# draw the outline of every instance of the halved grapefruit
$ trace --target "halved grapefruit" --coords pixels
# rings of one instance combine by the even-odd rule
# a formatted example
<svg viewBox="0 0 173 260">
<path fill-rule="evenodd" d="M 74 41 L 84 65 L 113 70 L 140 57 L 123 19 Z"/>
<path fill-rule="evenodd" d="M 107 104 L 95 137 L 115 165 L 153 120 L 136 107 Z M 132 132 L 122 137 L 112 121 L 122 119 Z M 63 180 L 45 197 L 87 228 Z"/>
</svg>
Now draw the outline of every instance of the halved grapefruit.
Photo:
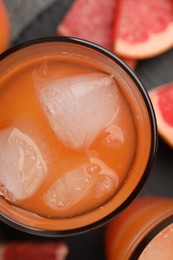
<svg viewBox="0 0 173 260">
<path fill-rule="evenodd" d="M 76 37 L 91 41 L 96 43 L 112 51 L 113 49 L 112 33 L 114 21 L 116 2 L 115 0 L 92 0 L 88 1 L 84 0 L 76 0 L 71 7 L 67 13 L 59 26 L 57 26 L 56 34 L 59 35 Z M 136 61 L 129 59 L 124 58 L 126 57 L 121 57 L 133 70 L 136 65 Z"/>
<path fill-rule="evenodd" d="M 122 56 L 126 56 L 130 58 L 139 59 L 147 58 L 152 57 L 161 53 L 167 50 L 173 46 L 173 1 L 171 0 L 116 0 L 117 4 L 115 11 L 115 21 L 113 34 L 115 39 L 114 44 L 114 51 L 118 54 Z"/>
<path fill-rule="evenodd" d="M 161 137 L 173 148 L 173 82 L 162 85 L 154 89 L 149 91 L 149 94 L 155 111 L 158 128 L 158 131 Z"/>
</svg>

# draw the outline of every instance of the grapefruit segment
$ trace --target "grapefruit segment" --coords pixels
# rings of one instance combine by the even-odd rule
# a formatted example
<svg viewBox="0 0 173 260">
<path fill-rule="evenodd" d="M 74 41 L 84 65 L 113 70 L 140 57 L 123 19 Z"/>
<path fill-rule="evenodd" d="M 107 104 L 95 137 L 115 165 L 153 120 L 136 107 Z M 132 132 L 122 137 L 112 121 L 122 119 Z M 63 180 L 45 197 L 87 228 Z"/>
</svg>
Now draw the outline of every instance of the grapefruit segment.
<svg viewBox="0 0 173 260">
<path fill-rule="evenodd" d="M 115 11 L 115 19 L 113 35 L 115 39 L 114 44 L 114 50 L 117 54 L 128 57 L 136 59 L 147 58 L 157 55 L 165 51 L 173 46 L 173 0 L 150 0 L 152 1 L 144 0 L 117 0 L 117 5 Z"/>
<path fill-rule="evenodd" d="M 112 49 L 112 41 L 111 39 L 113 22 L 114 20 L 114 16 L 115 0 L 98 0 L 96 1 L 76 0 L 71 7 L 58 27 L 56 33 L 59 35 L 63 35 L 76 37 L 86 39 L 101 45 L 106 48 Z"/>
<path fill-rule="evenodd" d="M 150 91 L 149 90 L 149 94 L 155 111 L 158 128 L 158 131 L 161 137 L 173 148 L 173 82 L 160 86 Z"/>
<path fill-rule="evenodd" d="M 80 38 L 94 42 L 112 51 L 113 49 L 112 33 L 113 27 L 115 10 L 116 6 L 116 0 L 99 0 L 91 1 L 93 0 L 88 1 L 84 0 L 76 0 L 71 7 L 64 18 L 59 26 L 57 26 L 56 34 L 63 36 L 70 36 Z M 119 57 L 123 60 L 134 70 L 136 66 L 136 60 L 123 57 Z M 104 15 L 102 14 L 104 9 Z"/>
</svg>

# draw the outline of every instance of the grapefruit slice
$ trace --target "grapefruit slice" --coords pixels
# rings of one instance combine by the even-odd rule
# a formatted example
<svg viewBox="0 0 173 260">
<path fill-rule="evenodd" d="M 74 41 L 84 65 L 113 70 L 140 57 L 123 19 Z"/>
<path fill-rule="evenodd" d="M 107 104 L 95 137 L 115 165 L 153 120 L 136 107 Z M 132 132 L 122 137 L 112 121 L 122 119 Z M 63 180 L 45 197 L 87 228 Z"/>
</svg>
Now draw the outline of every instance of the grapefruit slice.
<svg viewBox="0 0 173 260">
<path fill-rule="evenodd" d="M 61 23 L 57 28 L 57 35 L 63 35 L 76 37 L 86 39 L 101 45 L 106 48 L 112 49 L 112 42 L 111 38 L 112 32 L 112 28 L 114 20 L 114 16 L 115 0 L 98 0 L 92 1 L 80 0 L 76 0 L 71 7 L 65 16 Z"/>
<path fill-rule="evenodd" d="M 9 25 L 9 21 L 7 11 L 5 6 L 2 0 L 0 0 L 0 53 L 1 53 L 6 50 L 9 44 L 10 38 Z"/>
<path fill-rule="evenodd" d="M 114 51 L 119 55 L 125 56 L 130 58 L 139 59 L 152 57 L 156 55 L 160 54 L 167 50 L 173 46 L 173 1 L 171 0 L 132 0 L 117 0 L 117 5 L 115 11 L 115 20 L 113 34 L 114 39 L 115 37 L 114 47 Z"/>
<path fill-rule="evenodd" d="M 96 0 L 92 1 L 80 0 L 76 0 L 71 7 L 60 24 L 57 28 L 56 33 L 57 35 L 66 36 L 70 36 L 80 38 L 94 42 L 112 51 L 113 49 L 112 33 L 114 21 L 114 17 L 116 4 L 116 0 Z M 133 69 L 134 69 L 136 65 L 136 61 L 129 59 L 124 58 L 120 57 Z M 104 11 L 104 16 L 103 14 Z"/>
<path fill-rule="evenodd" d="M 158 131 L 161 137 L 173 148 L 173 82 L 160 86 L 150 91 L 149 90 L 149 94 L 155 111 L 158 128 Z"/>
<path fill-rule="evenodd" d="M 39 260 L 37 259 L 46 260 L 65 260 L 68 253 L 68 249 L 67 245 L 63 242 L 40 242 L 28 241 L 26 242 L 12 242 L 8 244 L 1 244 L 0 247 L 0 259 L 11 260 L 17 260 L 21 259 L 30 260 Z"/>
</svg>

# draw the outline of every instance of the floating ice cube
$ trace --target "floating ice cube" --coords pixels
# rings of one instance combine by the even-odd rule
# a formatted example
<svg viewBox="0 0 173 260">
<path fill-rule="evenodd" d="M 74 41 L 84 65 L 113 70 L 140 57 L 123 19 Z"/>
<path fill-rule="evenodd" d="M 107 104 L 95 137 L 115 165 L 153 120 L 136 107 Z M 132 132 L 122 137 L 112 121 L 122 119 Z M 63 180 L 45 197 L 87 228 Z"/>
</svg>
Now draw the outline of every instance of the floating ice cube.
<svg viewBox="0 0 173 260">
<path fill-rule="evenodd" d="M 51 207 L 59 211 L 62 211 L 70 209 L 78 203 L 81 203 L 90 196 L 91 204 L 93 199 L 103 199 L 103 204 L 107 198 L 112 194 L 116 192 L 118 185 L 118 177 L 115 171 L 108 167 L 102 160 L 95 158 L 90 158 L 90 162 L 68 172 L 57 180 L 50 188 L 47 193 L 45 197 L 45 203 Z"/>
<path fill-rule="evenodd" d="M 31 196 L 38 188 L 42 182 L 47 171 L 47 167 L 45 162 L 37 145 L 30 137 L 16 128 L 8 128 L 0 131 L 0 190 L 0 194 L 8 200 L 12 201 L 25 199 Z"/>
<path fill-rule="evenodd" d="M 73 149 L 78 150 L 88 148 L 103 130 L 105 126 L 115 114 L 118 108 L 118 88 L 116 82 L 112 77 L 102 73 L 85 74 L 74 76 L 70 76 L 65 78 L 54 80 L 50 82 L 44 82 L 35 76 L 34 81 L 40 102 L 53 129 L 60 140 L 67 146 Z"/>
<path fill-rule="evenodd" d="M 122 129 L 117 125 L 115 124 L 111 124 L 113 125 L 109 125 L 105 130 L 104 135 L 105 133 L 105 138 L 103 139 L 103 143 L 108 146 L 114 147 L 118 147 L 122 145 L 123 144 L 125 140 L 125 136 Z"/>
</svg>

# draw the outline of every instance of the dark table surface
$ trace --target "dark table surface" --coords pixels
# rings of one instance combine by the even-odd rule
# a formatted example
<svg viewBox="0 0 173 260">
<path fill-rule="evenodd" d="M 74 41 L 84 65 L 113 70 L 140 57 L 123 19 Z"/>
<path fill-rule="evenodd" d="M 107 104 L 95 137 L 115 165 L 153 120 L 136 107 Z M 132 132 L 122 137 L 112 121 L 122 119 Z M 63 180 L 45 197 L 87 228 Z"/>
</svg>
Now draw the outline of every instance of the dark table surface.
<svg viewBox="0 0 173 260">
<path fill-rule="evenodd" d="M 104 227 L 84 234 L 63 238 L 42 238 L 20 232 L 9 227 L 2 223 L 0 223 L 0 235 L 2 240 L 31 240 L 37 240 L 37 239 L 45 241 L 49 240 L 60 241 L 66 241 L 69 247 L 70 252 L 67 258 L 69 260 L 102 260 L 106 259 L 104 251 Z M 173 197 L 173 150 L 169 148 L 159 137 L 159 141 L 157 157 L 149 178 L 138 196 L 151 195 L 155 195 Z M 65 0 L 61 1 L 58 1 L 53 4 L 33 21 L 21 34 L 17 40 L 11 44 L 15 45 L 22 42 L 36 38 L 55 35 L 55 31 L 56 27 L 61 20 L 73 1 L 71 0 Z M 137 75 L 148 90 L 157 86 L 158 85 L 173 81 L 173 48 L 165 53 L 152 59 L 144 60 L 139 62 L 135 71 Z"/>
</svg>

